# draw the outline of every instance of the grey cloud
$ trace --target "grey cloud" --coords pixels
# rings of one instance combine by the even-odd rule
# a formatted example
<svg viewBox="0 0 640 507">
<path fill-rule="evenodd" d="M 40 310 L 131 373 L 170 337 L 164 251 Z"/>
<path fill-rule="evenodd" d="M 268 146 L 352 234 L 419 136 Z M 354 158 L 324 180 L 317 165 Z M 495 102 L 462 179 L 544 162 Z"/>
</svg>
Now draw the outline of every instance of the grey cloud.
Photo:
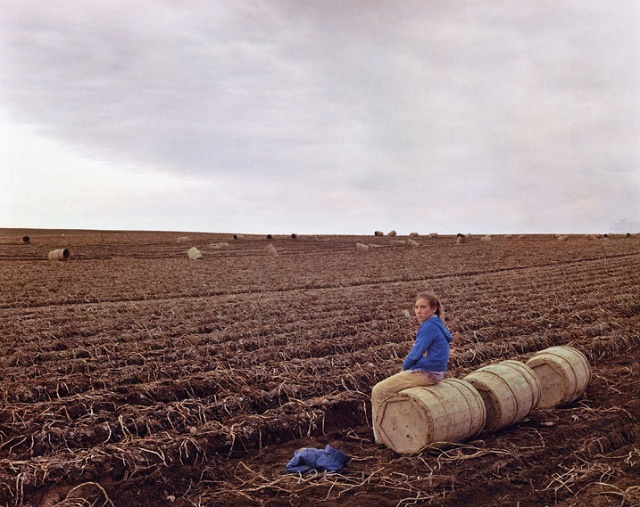
<svg viewBox="0 0 640 507">
<path fill-rule="evenodd" d="M 311 199 L 343 209 L 349 191 L 354 202 L 394 217 L 412 214 L 400 209 L 410 193 L 427 194 L 432 185 L 443 189 L 434 201 L 445 208 L 462 192 L 468 204 L 455 212 L 471 219 L 478 207 L 497 217 L 501 206 L 488 201 L 511 194 L 503 206 L 524 221 L 537 212 L 538 195 L 549 195 L 559 202 L 574 200 L 579 210 L 613 173 L 633 181 L 624 198 L 638 197 L 640 186 L 632 180 L 640 159 L 637 139 L 640 132 L 640 4 L 629 0 L 614 3 L 575 1 L 455 1 L 191 2 L 183 5 L 149 0 L 98 2 L 0 2 L 0 65 L 0 101 L 15 120 L 35 124 L 47 135 L 82 149 L 89 157 L 143 165 L 200 178 L 223 177 L 241 193 L 246 185 L 267 183 L 292 209 Z M 433 210 L 434 205 L 410 198 L 416 212 Z M 270 194 L 259 193 L 246 198 L 268 203 Z M 294 190 L 306 185 L 304 199 Z M 388 206 L 378 208 L 380 198 L 388 199 Z M 571 196 L 570 188 L 583 189 Z"/>
</svg>

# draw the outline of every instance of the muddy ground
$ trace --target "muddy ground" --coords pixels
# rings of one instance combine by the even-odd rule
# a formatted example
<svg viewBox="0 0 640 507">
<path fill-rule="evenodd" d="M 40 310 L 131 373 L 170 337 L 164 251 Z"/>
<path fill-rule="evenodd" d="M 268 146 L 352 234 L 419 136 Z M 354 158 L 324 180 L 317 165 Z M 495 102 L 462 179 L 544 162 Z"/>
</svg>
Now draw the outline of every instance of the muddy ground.
<svg viewBox="0 0 640 507">
<path fill-rule="evenodd" d="M 553 235 L 474 237 L 459 245 L 453 236 L 407 238 L 367 236 L 234 236 L 230 234 L 14 230 L 0 229 L 0 506 L 265 506 L 312 505 L 369 506 L 627 506 L 640 505 L 640 237 L 621 235 L 605 237 L 570 236 L 562 241 Z M 564 407 L 537 409 L 513 426 L 443 449 L 426 449 L 417 456 L 405 456 L 372 442 L 369 395 L 372 385 L 398 370 L 417 330 L 411 315 L 412 296 L 426 288 L 439 294 L 446 308 L 447 323 L 455 336 L 448 376 L 460 378 L 482 366 L 506 359 L 526 360 L 538 351 L 554 345 L 572 345 L 588 357 L 594 376 L 583 397 Z M 329 444 L 352 457 L 343 473 L 286 474 L 284 468 L 296 449 Z M 68 248 L 68 261 L 48 261 L 49 251 Z M 190 261 L 186 250 L 196 246 L 203 259 Z M 276 248 L 277 257 L 266 253 L 269 243 Z"/>
</svg>

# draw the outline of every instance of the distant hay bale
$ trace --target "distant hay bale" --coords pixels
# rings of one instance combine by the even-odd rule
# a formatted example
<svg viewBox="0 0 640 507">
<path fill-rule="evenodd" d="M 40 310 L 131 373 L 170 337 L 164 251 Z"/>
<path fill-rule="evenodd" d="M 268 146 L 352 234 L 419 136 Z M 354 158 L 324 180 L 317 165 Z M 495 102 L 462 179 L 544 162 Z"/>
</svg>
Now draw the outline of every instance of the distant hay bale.
<svg viewBox="0 0 640 507">
<path fill-rule="evenodd" d="M 408 235 L 411 237 L 417 237 L 420 235 L 416 232 L 412 232 Z"/>
<path fill-rule="evenodd" d="M 265 250 L 268 256 L 273 257 L 277 257 L 278 255 L 278 253 L 275 247 L 271 244 L 270 244 L 265 247 Z"/>
<path fill-rule="evenodd" d="M 53 261 L 66 261 L 70 258 L 70 253 L 68 249 L 64 248 L 62 249 L 57 249 L 49 252 L 48 256 L 48 260 Z"/>
<path fill-rule="evenodd" d="M 387 233 L 387 236 L 391 237 L 395 237 L 397 233 L 396 232 L 395 230 L 391 230 L 391 231 Z"/>
<path fill-rule="evenodd" d="M 24 236 L 22 240 L 23 240 L 23 244 L 26 245 L 30 244 L 30 237 L 28 236 Z"/>
<path fill-rule="evenodd" d="M 241 234 L 234 234 L 233 237 L 234 240 L 244 240 L 245 238 L 245 236 Z"/>
<path fill-rule="evenodd" d="M 407 246 L 414 247 L 412 248 L 419 247 L 419 243 L 418 242 L 411 239 L 408 239 L 407 242 Z"/>
<path fill-rule="evenodd" d="M 485 235 L 480 238 L 482 242 L 491 242 L 493 238 L 492 237 L 491 235 Z"/>
<path fill-rule="evenodd" d="M 407 244 L 407 241 L 402 239 L 398 239 L 391 242 L 391 246 L 399 247 L 404 246 Z"/>
<path fill-rule="evenodd" d="M 520 234 L 518 237 L 518 239 L 526 239 L 526 235 L 524 234 Z"/>
<path fill-rule="evenodd" d="M 384 236 L 384 233 L 381 231 L 375 231 L 374 234 L 374 236 Z"/>
<path fill-rule="evenodd" d="M 176 239 L 177 242 L 180 243 L 188 241 L 188 237 L 185 236 L 181 236 Z"/>
<path fill-rule="evenodd" d="M 370 248 L 366 245 L 358 242 L 355 244 L 356 250 L 361 251 L 366 251 Z"/>
<path fill-rule="evenodd" d="M 565 241 L 569 238 L 568 237 L 567 235 L 561 235 L 560 237 L 559 235 L 557 239 L 560 241 Z"/>
<path fill-rule="evenodd" d="M 195 260 L 202 259 L 202 254 L 199 249 L 195 247 L 191 247 L 187 252 L 187 254 L 190 260 Z"/>
<path fill-rule="evenodd" d="M 266 238 L 269 240 L 273 239 L 272 238 L 272 235 L 271 234 L 267 234 Z"/>
<path fill-rule="evenodd" d="M 221 249 L 226 247 L 229 246 L 229 243 L 225 242 L 220 242 L 216 243 L 213 243 L 209 245 L 209 248 L 216 249 Z"/>
<path fill-rule="evenodd" d="M 510 234 L 506 234 L 508 235 L 505 235 L 505 239 L 511 239 L 514 237 Z"/>
<path fill-rule="evenodd" d="M 438 233 L 437 232 L 433 232 L 429 233 L 429 235 L 431 238 L 436 238 L 438 237 Z"/>
<path fill-rule="evenodd" d="M 456 240 L 456 244 L 464 244 L 466 240 L 466 236 L 463 234 L 458 233 L 457 236 Z"/>
<path fill-rule="evenodd" d="M 291 235 L 291 239 L 297 239 L 298 236 L 296 235 L 298 234 L 292 233 Z"/>
</svg>

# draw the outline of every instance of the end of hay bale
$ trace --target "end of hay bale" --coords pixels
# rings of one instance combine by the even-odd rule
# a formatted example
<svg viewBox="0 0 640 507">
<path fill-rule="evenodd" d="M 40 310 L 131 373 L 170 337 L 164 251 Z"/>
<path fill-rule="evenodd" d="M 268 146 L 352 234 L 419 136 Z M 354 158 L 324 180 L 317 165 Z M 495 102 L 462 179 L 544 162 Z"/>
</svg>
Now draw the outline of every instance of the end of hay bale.
<svg viewBox="0 0 640 507">
<path fill-rule="evenodd" d="M 384 233 L 381 231 L 375 231 L 374 234 L 374 236 L 384 236 Z"/>
</svg>

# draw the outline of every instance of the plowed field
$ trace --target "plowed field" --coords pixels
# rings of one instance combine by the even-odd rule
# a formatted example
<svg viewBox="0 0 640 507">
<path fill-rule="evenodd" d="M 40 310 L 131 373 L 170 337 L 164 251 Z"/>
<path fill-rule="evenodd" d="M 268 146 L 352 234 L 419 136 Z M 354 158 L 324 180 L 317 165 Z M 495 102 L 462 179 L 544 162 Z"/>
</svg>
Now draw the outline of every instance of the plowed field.
<svg viewBox="0 0 640 507">
<path fill-rule="evenodd" d="M 238 506 L 339 505 L 343 507 L 428 505 L 449 506 L 640 506 L 640 238 L 636 235 L 592 239 L 577 235 L 561 241 L 551 236 L 495 237 L 489 243 L 474 237 L 457 246 L 455 237 L 414 237 L 420 246 L 409 246 L 404 238 L 365 236 L 248 237 L 235 240 L 226 234 L 10 230 L 0 230 L 0 506 Z M 584 396 L 568 406 L 535 411 L 515 425 L 442 450 L 428 449 L 416 456 L 403 456 L 372 442 L 369 396 L 373 384 L 398 370 L 413 340 L 417 324 L 410 318 L 413 296 L 426 288 L 439 294 L 447 312 L 446 321 L 455 338 L 448 375 L 458 379 L 484 365 L 506 359 L 524 360 L 548 346 L 569 344 L 586 354 L 594 376 Z M 324 447 L 327 443 L 352 457 L 343 473 L 286 474 L 284 468 L 298 447 Z M 68 248 L 69 261 L 48 261 L 49 250 Z M 202 260 L 190 260 L 186 251 L 195 245 L 202 253 Z M 268 243 L 277 248 L 277 257 L 265 253 Z M 356 242 L 369 245 L 368 250 L 356 250 Z"/>
</svg>

